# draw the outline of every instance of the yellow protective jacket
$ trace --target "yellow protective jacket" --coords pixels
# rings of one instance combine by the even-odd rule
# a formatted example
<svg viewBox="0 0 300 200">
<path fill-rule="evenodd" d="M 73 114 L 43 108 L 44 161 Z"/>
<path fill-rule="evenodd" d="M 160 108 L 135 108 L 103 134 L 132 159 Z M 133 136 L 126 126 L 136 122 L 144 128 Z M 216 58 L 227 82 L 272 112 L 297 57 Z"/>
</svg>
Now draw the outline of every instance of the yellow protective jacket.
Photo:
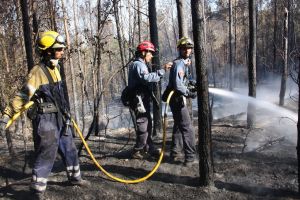
<svg viewBox="0 0 300 200">
<path fill-rule="evenodd" d="M 53 98 L 54 99 L 51 95 L 50 89 L 50 85 L 47 77 L 40 66 L 45 64 L 41 63 L 39 64 L 34 66 L 30 72 L 29 71 L 28 77 L 26 82 L 22 88 L 16 95 L 13 99 L 5 109 L 3 115 L 7 115 L 11 118 L 14 114 L 19 112 L 26 103 L 28 103 L 35 94 L 43 98 L 47 101 L 53 102 Z M 58 85 L 58 89 L 62 83 L 61 78 L 59 71 L 57 67 L 49 68 L 51 67 L 46 67 L 50 73 L 52 77 L 54 82 Z M 63 91 L 59 92 L 58 91 L 59 94 L 60 92 L 63 97 Z"/>
</svg>

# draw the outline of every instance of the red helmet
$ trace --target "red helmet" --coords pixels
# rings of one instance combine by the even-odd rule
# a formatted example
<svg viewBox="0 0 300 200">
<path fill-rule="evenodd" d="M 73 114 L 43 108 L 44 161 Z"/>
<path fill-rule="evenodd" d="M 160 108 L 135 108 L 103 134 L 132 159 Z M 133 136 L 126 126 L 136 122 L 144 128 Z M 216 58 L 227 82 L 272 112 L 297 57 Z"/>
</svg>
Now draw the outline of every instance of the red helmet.
<svg viewBox="0 0 300 200">
<path fill-rule="evenodd" d="M 153 44 L 149 41 L 144 41 L 137 46 L 137 51 L 141 51 L 139 52 L 146 51 L 150 51 L 155 52 L 155 48 Z"/>
</svg>

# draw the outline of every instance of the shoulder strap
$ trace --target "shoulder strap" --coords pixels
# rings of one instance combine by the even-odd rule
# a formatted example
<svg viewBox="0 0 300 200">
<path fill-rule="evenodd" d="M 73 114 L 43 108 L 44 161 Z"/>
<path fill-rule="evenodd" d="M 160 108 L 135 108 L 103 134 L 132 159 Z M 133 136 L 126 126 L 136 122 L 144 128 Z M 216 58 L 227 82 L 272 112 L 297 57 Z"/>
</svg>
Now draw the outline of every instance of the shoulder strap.
<svg viewBox="0 0 300 200">
<path fill-rule="evenodd" d="M 40 66 L 47 78 L 50 84 L 54 84 L 54 81 L 49 71 L 44 64 L 41 64 Z"/>
<path fill-rule="evenodd" d="M 54 85 L 54 81 L 49 71 L 43 63 L 40 66 L 44 73 L 46 75 L 50 85 L 50 92 L 53 96 L 54 102 L 55 105 L 58 110 L 59 115 L 61 115 L 61 113 L 60 109 L 61 109 L 57 101 L 57 96 L 53 93 L 51 85 L 53 86 Z"/>
</svg>

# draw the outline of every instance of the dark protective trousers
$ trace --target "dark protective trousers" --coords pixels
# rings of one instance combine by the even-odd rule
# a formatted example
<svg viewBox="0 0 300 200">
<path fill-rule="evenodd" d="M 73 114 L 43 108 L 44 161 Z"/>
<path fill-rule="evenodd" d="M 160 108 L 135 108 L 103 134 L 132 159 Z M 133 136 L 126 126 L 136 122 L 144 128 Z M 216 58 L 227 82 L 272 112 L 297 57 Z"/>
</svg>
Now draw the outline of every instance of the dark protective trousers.
<svg viewBox="0 0 300 200">
<path fill-rule="evenodd" d="M 136 124 L 137 128 L 136 133 L 136 143 L 134 147 L 134 151 L 138 151 L 143 150 L 147 152 L 150 151 L 152 151 L 154 148 L 151 134 L 152 130 L 152 120 L 150 112 L 150 96 L 147 95 L 143 97 L 143 103 L 146 110 L 146 112 L 144 113 L 137 113 L 139 112 L 135 111 Z M 135 110 L 134 106 L 130 109 Z"/>
<path fill-rule="evenodd" d="M 58 120 L 58 113 L 50 113 L 48 114 L 39 114 L 35 120 L 33 120 L 33 132 L 34 142 L 36 157 L 34 165 L 32 174 L 32 178 L 31 189 L 36 191 L 41 192 L 45 191 L 47 184 L 48 177 L 51 172 L 54 162 L 56 158 L 57 152 L 60 154 L 66 167 L 67 175 L 69 180 L 79 181 L 81 179 L 81 175 L 79 167 L 79 162 L 77 154 L 77 150 L 73 140 L 71 129 L 68 129 L 67 134 L 62 134 L 63 126 Z"/>
<path fill-rule="evenodd" d="M 184 151 L 186 161 L 193 161 L 195 158 L 195 135 L 190 116 L 188 110 L 187 106 L 184 104 L 182 96 L 176 96 L 171 99 L 170 106 L 171 110 L 173 114 L 174 123 L 172 136 L 171 151 L 171 156 L 175 157 L 180 155 L 183 148 Z"/>
</svg>

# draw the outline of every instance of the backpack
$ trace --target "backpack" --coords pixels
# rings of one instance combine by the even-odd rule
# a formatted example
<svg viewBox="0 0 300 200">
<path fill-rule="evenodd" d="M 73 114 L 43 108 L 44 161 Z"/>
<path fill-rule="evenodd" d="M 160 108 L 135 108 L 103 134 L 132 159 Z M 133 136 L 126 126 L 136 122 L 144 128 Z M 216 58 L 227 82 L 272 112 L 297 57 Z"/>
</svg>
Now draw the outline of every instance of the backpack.
<svg viewBox="0 0 300 200">
<path fill-rule="evenodd" d="M 130 104 L 133 98 L 133 93 L 127 85 L 123 90 L 121 94 L 121 100 L 124 106 L 130 106 Z"/>
</svg>

